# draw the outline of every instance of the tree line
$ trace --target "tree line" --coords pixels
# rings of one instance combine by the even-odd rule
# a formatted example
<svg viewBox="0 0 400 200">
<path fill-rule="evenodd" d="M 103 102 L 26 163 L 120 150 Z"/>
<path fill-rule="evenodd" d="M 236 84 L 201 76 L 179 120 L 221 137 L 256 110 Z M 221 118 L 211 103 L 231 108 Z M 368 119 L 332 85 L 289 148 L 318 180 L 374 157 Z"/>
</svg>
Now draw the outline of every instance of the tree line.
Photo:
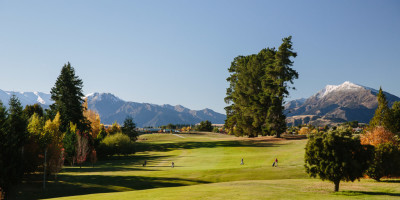
<svg viewBox="0 0 400 200">
<path fill-rule="evenodd" d="M 89 159 L 94 164 L 97 158 L 117 154 L 130 154 L 135 152 L 133 142 L 137 140 L 136 126 L 131 117 L 126 118 L 122 127 L 116 124 L 106 129 L 100 122 L 100 116 L 95 111 L 89 110 L 82 91 L 83 81 L 77 76 L 72 65 L 68 63 L 63 66 L 54 86 L 51 90 L 51 98 L 54 102 L 49 109 L 43 109 L 39 104 L 27 105 L 24 109 L 15 94 L 10 99 L 8 109 L 0 102 L 0 197 L 7 199 L 12 188 L 20 181 L 24 174 L 42 171 L 44 177 L 43 186 L 45 188 L 46 177 L 53 174 L 55 179 L 57 174 L 62 168 L 64 164 L 80 165 Z"/>
</svg>

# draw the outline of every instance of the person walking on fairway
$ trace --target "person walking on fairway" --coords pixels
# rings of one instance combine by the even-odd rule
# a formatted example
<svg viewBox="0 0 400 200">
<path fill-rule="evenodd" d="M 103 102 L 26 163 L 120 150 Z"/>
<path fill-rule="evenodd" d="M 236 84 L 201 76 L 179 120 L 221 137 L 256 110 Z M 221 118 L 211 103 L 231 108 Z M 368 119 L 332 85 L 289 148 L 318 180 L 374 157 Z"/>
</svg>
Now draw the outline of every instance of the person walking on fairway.
<svg viewBox="0 0 400 200">
<path fill-rule="evenodd" d="M 244 165 L 243 157 L 241 160 L 241 164 L 239 165 Z"/>
<path fill-rule="evenodd" d="M 276 157 L 274 164 L 275 162 L 275 167 L 279 166 L 278 165 L 278 159 Z"/>
<path fill-rule="evenodd" d="M 147 163 L 146 159 L 143 164 L 143 167 L 145 167 Z"/>
<path fill-rule="evenodd" d="M 171 165 L 172 168 L 174 168 L 174 162 L 172 162 Z"/>
</svg>

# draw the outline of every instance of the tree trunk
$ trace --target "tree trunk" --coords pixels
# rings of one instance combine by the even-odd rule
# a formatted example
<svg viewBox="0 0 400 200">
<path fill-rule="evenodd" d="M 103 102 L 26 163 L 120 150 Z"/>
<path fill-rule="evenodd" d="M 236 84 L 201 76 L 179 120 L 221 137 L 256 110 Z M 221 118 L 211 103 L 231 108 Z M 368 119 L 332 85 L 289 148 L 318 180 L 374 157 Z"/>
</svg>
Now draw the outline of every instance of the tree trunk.
<svg viewBox="0 0 400 200">
<path fill-rule="evenodd" d="M 339 186 L 340 180 L 338 181 L 334 181 L 334 185 L 335 185 L 334 191 L 337 192 L 339 191 Z"/>
<path fill-rule="evenodd" d="M 44 162 L 44 167 L 43 182 L 43 189 L 45 189 L 46 175 L 46 162 L 47 152 L 47 148 L 45 149 Z"/>
</svg>

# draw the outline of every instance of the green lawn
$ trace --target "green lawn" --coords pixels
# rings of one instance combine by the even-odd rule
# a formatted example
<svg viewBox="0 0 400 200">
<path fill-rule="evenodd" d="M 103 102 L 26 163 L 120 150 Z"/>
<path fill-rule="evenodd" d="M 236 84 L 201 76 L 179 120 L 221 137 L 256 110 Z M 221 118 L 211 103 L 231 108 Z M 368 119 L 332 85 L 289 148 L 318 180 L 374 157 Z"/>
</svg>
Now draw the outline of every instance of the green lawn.
<svg viewBox="0 0 400 200">
<path fill-rule="evenodd" d="M 387 199 L 400 197 L 400 183 L 395 181 L 378 183 L 371 180 L 364 180 L 352 183 L 341 183 L 340 193 L 333 193 L 333 184 L 315 179 L 309 179 L 304 170 L 304 149 L 306 140 L 281 140 L 277 141 L 272 138 L 265 140 L 251 140 L 218 134 L 205 133 L 201 134 L 160 134 L 142 135 L 138 143 L 139 152 L 131 156 L 117 156 L 105 161 L 100 161 L 92 168 L 89 164 L 81 169 L 77 167 L 65 167 L 57 181 L 52 180 L 47 183 L 47 189 L 43 192 L 39 175 L 33 175 L 30 179 L 20 186 L 16 198 L 21 199 L 33 199 L 63 197 L 58 199 L 198 199 L 269 199 L 273 198 L 284 199 L 310 199 L 321 198 L 334 199 L 338 198 Z M 271 166 L 276 156 L 279 160 L 279 167 Z M 147 167 L 142 166 L 143 161 L 147 159 Z M 245 165 L 239 165 L 242 157 Z M 175 162 L 175 167 L 171 169 L 171 162 Z"/>
</svg>

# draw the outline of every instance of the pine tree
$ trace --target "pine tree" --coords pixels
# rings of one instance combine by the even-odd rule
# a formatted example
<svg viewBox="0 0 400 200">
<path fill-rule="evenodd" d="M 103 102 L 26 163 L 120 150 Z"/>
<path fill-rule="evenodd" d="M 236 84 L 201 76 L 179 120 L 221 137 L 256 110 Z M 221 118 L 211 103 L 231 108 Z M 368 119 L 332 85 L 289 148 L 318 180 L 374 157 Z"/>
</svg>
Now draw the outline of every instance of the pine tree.
<svg viewBox="0 0 400 200">
<path fill-rule="evenodd" d="M 400 133 L 400 101 L 396 101 L 398 102 L 394 102 L 394 103 L 391 110 L 392 114 L 393 129 L 394 129 L 393 131 L 398 134 Z"/>
<path fill-rule="evenodd" d="M 8 113 L 5 112 L 4 105 L 0 104 L 0 161 L 0 186 L 3 191 L 5 191 L 6 195 L 12 186 L 19 181 L 22 176 L 24 171 L 23 158 L 23 148 L 28 138 L 27 129 L 27 121 L 23 113 L 23 109 L 20 102 L 14 94 L 10 99 Z"/>
<path fill-rule="evenodd" d="M 83 106 L 84 96 L 82 92 L 83 82 L 79 77 L 75 75 L 75 71 L 69 62 L 63 66 L 60 74 L 58 77 L 54 86 L 51 90 L 51 98 L 55 103 L 49 107 L 53 110 L 59 112 L 61 116 L 61 129 L 64 133 L 69 126 L 70 122 L 76 124 L 78 129 L 82 131 L 86 131 L 90 129 L 89 122 L 84 118 L 83 113 L 84 108 Z"/>
<path fill-rule="evenodd" d="M 7 122 L 7 112 L 5 106 L 4 107 L 1 101 L 0 102 L 0 138 L 2 138 L 0 141 L 0 150 L 1 148 L 0 155 L 0 187 L 1 191 L 7 195 L 10 185 L 11 187 L 9 172 L 10 171 L 12 166 L 9 166 L 8 161 L 9 163 L 8 157 L 9 159 L 10 149 L 10 143 L 11 141 L 7 138 L 9 138 Z M 0 194 L 1 196 L 4 195 L 4 194 Z"/>
<path fill-rule="evenodd" d="M 133 121 L 133 118 L 129 116 L 124 120 L 124 121 L 123 125 L 121 129 L 124 134 L 128 135 L 131 140 L 132 141 L 136 141 L 138 136 L 138 132 L 134 129 L 136 129 L 136 125 Z"/>
<path fill-rule="evenodd" d="M 271 108 L 268 113 L 269 124 L 271 124 L 272 129 L 278 138 L 286 129 L 286 123 L 285 121 L 286 117 L 283 113 L 284 109 L 283 102 L 284 104 L 284 98 L 288 96 L 290 87 L 288 83 L 293 84 L 293 80 L 298 78 L 299 74 L 295 70 L 290 67 L 293 66 L 292 56 L 294 59 L 297 55 L 297 53 L 293 51 L 291 39 L 293 37 L 289 36 L 289 37 L 282 39 L 283 42 L 275 55 L 275 63 L 273 72 L 275 76 L 273 76 L 274 83 L 275 89 L 275 95 L 271 96 Z"/>
<path fill-rule="evenodd" d="M 381 126 L 393 132 L 392 113 L 390 109 L 389 110 L 388 102 L 382 90 L 382 88 L 381 87 L 377 96 L 378 104 L 378 106 L 373 117 L 370 122 L 369 127 L 371 130 L 376 127 Z"/>
</svg>

